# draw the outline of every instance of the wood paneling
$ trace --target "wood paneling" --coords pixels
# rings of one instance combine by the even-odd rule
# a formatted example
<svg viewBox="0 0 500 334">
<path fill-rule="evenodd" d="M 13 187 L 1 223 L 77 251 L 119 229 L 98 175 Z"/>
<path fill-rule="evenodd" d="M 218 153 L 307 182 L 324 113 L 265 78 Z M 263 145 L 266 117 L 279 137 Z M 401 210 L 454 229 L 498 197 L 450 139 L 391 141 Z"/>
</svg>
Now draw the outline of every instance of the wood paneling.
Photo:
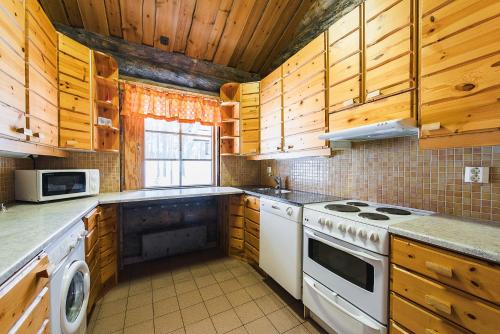
<svg viewBox="0 0 500 334">
<path fill-rule="evenodd" d="M 79 7 L 84 28 L 89 31 L 101 34 L 109 35 L 109 28 L 106 13 L 105 2 L 101 0 L 78 0 L 78 7 Z"/>
<path fill-rule="evenodd" d="M 124 133 L 122 153 L 123 174 L 122 177 L 124 190 L 135 190 L 144 188 L 144 122 L 144 118 L 140 117 L 129 116 L 127 117 L 122 117 L 121 124 Z"/>
</svg>

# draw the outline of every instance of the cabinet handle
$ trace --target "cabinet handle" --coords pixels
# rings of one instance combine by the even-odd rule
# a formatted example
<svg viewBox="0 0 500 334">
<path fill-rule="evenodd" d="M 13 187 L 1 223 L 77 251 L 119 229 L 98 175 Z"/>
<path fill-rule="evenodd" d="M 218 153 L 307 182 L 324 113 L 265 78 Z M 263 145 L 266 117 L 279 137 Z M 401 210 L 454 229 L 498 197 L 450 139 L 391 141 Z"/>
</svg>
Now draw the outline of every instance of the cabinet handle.
<svg viewBox="0 0 500 334">
<path fill-rule="evenodd" d="M 452 311 L 452 305 L 449 303 L 441 300 L 431 295 L 425 295 L 425 303 L 437 310 L 448 315 L 451 315 Z"/>
<path fill-rule="evenodd" d="M 43 139 L 47 137 L 43 134 L 44 133 L 39 132 L 35 133 L 34 132 L 32 136 L 35 137 L 38 137 L 36 138 Z"/>
<path fill-rule="evenodd" d="M 421 126 L 421 130 L 424 131 L 433 131 L 438 130 L 442 127 L 441 126 L 440 122 L 434 122 L 436 123 L 432 123 L 422 124 Z"/>
<path fill-rule="evenodd" d="M 352 105 L 355 103 L 354 99 L 351 99 L 344 101 L 342 104 L 344 107 Z"/>
<path fill-rule="evenodd" d="M 425 263 L 426 268 L 431 271 L 437 274 L 448 278 L 452 278 L 453 276 L 453 269 L 433 262 L 427 261 Z"/>
<path fill-rule="evenodd" d="M 366 98 L 368 99 L 373 98 L 377 96 L 381 95 L 381 91 L 379 90 L 374 90 L 376 91 L 369 92 L 367 93 Z"/>
<path fill-rule="evenodd" d="M 293 149 L 294 147 L 294 145 L 288 145 L 288 149 Z"/>
<path fill-rule="evenodd" d="M 27 136 L 32 136 L 33 134 L 32 130 L 27 128 L 16 128 L 16 132 L 19 133 L 23 134 Z"/>
<path fill-rule="evenodd" d="M 79 142 L 75 140 L 67 140 L 66 143 L 66 145 L 73 146 L 77 145 Z"/>
<path fill-rule="evenodd" d="M 281 150 L 281 147 L 276 147 L 277 150 Z"/>
</svg>

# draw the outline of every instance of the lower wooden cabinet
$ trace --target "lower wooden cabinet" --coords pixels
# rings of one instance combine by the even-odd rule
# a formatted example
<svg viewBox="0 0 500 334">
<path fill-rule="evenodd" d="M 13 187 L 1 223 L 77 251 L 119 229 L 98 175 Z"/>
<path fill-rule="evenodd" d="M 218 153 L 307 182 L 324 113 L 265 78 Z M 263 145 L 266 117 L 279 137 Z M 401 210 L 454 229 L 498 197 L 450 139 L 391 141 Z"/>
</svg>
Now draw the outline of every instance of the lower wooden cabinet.
<svg viewBox="0 0 500 334">
<path fill-rule="evenodd" d="M 244 200 L 243 195 L 233 195 L 230 197 L 229 214 L 229 255 L 234 256 L 240 258 L 244 258 Z"/>
<path fill-rule="evenodd" d="M 487 334 L 500 332 L 500 306 L 498 298 L 500 287 L 498 281 L 500 274 L 500 266 L 464 256 L 404 238 L 392 237 L 391 242 L 391 308 L 390 312 L 391 318 L 395 325 L 391 327 L 391 332 L 398 333 L 482 333 Z M 398 331 L 400 327 L 407 331 Z"/>
<path fill-rule="evenodd" d="M 245 256 L 248 262 L 258 265 L 259 261 L 260 217 L 260 200 L 258 197 L 245 195 L 245 200 Z"/>
</svg>

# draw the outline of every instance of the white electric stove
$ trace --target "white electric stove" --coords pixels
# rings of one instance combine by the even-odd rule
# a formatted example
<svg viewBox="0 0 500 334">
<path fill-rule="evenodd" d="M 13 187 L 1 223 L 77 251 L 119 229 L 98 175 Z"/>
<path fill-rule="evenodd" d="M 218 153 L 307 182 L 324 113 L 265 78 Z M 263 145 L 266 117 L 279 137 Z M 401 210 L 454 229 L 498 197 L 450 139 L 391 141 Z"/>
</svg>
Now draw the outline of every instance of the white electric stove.
<svg viewBox="0 0 500 334">
<path fill-rule="evenodd" d="M 362 334 L 387 333 L 388 314 L 389 252 L 389 239 L 388 226 L 433 213 L 430 212 L 357 200 L 338 201 L 305 205 L 303 215 L 304 234 L 303 241 L 303 303 L 313 314 L 334 331 L 344 334 L 364 333 Z"/>
</svg>

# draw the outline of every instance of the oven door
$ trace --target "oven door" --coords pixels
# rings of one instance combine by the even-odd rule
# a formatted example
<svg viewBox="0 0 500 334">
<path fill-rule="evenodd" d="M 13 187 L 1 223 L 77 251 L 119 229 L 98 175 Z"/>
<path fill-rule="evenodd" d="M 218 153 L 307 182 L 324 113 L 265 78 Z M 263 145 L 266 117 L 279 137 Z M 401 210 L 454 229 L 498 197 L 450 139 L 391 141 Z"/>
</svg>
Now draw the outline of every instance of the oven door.
<svg viewBox="0 0 500 334">
<path fill-rule="evenodd" d="M 41 182 L 40 186 L 41 188 L 41 199 L 42 201 L 84 196 L 88 194 L 88 179 L 86 171 L 78 170 L 73 171 L 59 171 L 41 172 L 39 177 Z"/>
<path fill-rule="evenodd" d="M 387 325 L 388 289 L 388 257 L 374 253 L 306 227 L 304 228 L 303 269 L 305 273 L 313 278 L 381 323 Z"/>
</svg>

